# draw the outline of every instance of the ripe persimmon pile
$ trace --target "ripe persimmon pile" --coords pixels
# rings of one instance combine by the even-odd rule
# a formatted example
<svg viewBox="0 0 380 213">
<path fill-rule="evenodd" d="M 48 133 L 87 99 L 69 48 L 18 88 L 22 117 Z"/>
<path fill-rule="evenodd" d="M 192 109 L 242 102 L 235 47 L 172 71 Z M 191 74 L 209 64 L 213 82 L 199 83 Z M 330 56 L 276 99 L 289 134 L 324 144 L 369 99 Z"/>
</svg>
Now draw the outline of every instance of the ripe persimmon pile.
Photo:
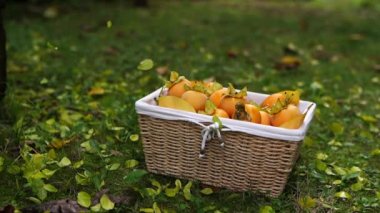
<svg viewBox="0 0 380 213">
<path fill-rule="evenodd" d="M 263 102 L 259 104 L 247 98 L 247 88 L 237 91 L 230 83 L 228 87 L 224 87 L 220 84 L 216 82 L 190 81 L 176 72 L 171 72 L 170 78 L 165 84 L 166 90 L 162 90 L 157 100 L 159 106 L 192 112 L 202 114 L 251 122 L 258 124 L 267 125 L 291 129 L 298 129 L 302 124 L 307 112 L 301 113 L 298 107 L 300 99 L 300 93 L 298 90 L 294 91 L 289 90 L 276 93 L 268 96 Z"/>
</svg>

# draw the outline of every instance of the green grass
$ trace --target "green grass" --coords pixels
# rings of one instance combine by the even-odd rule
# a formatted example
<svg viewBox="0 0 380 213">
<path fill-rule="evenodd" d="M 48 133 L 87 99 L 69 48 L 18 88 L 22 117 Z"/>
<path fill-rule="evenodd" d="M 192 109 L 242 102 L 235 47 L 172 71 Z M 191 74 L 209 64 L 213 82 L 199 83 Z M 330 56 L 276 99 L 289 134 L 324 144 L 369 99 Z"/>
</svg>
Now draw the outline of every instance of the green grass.
<svg viewBox="0 0 380 213">
<path fill-rule="evenodd" d="M 334 211 L 341 212 L 378 212 L 380 207 L 380 170 L 379 151 L 380 87 L 379 70 L 373 68 L 380 63 L 380 30 L 377 26 L 380 14 L 369 9 L 337 11 L 325 11 L 314 7 L 276 4 L 271 5 L 207 3 L 157 4 L 148 9 L 136 9 L 116 1 L 108 4 L 85 2 L 79 5 L 58 5 L 60 14 L 52 19 L 45 18 L 39 13 L 26 13 L 21 5 L 10 5 L 5 15 L 8 38 L 9 68 L 9 92 L 0 107 L 0 155 L 4 160 L 0 175 L 0 207 L 11 203 L 20 208 L 33 205 L 29 197 L 38 197 L 38 182 L 36 187 L 27 186 L 22 173 L 15 174 L 15 165 L 24 168 L 30 163 L 32 154 L 49 152 L 51 143 L 69 142 L 63 148 L 55 149 L 58 161 L 66 155 L 73 163 L 83 159 L 84 164 L 79 168 L 66 167 L 60 168 L 56 164 L 46 165 L 51 170 L 58 169 L 50 179 L 43 181 L 57 187 L 59 192 L 49 193 L 45 201 L 66 198 L 76 199 L 78 191 L 85 191 L 93 196 L 102 189 L 109 189 L 108 194 L 119 195 L 136 190 L 136 201 L 128 206 L 117 206 L 118 211 L 138 212 L 140 208 L 151 208 L 155 201 L 160 208 L 180 212 L 202 212 L 209 208 L 211 212 L 258 212 L 261 207 L 270 206 L 277 212 L 313 211 L 320 212 Z M 201 79 L 212 77 L 224 84 L 231 82 L 238 87 L 247 86 L 250 91 L 269 93 L 287 89 L 303 89 L 302 99 L 317 102 L 318 109 L 301 152 L 301 157 L 294 169 L 284 192 L 279 198 L 271 199 L 248 192 L 238 193 L 222 190 L 209 195 L 200 194 L 202 186 L 196 182 L 192 188 L 193 200 L 187 202 L 181 194 L 171 199 L 162 192 L 154 198 L 143 194 L 146 188 L 154 188 L 148 180 L 156 178 L 162 185 L 169 184 L 172 188 L 176 179 L 150 174 L 131 184 L 122 179 L 132 171 L 124 166 L 126 160 L 134 159 L 140 162 L 136 168 L 145 169 L 141 142 L 132 142 L 129 136 L 140 133 L 134 106 L 135 101 L 162 85 L 162 78 L 153 71 L 138 71 L 136 67 L 145 58 L 152 58 L 157 66 L 166 66 L 190 78 Z M 272 68 L 282 54 L 282 48 L 292 42 L 299 49 L 301 64 L 298 70 L 278 71 Z M 86 185 L 78 184 L 74 176 L 85 171 L 91 174 Z M 302 210 L 298 200 L 309 196 L 314 200 L 316 204 Z M 105 95 L 94 97 L 87 94 L 94 87 L 105 88 Z M 341 191 L 349 193 L 352 199 L 339 199 L 335 194 Z M 105 166 L 120 163 L 120 168 L 114 171 L 107 170 Z M 317 160 L 317 153 L 327 153 L 327 159 Z M 91 143 L 86 152 L 80 145 L 87 141 Z M 228 57 L 227 53 L 233 51 L 238 55 L 234 58 Z M 361 172 L 349 172 L 353 166 L 360 168 Z M 364 186 L 356 188 L 351 186 L 358 182 Z M 317 46 L 324 46 L 324 51 L 317 51 Z M 109 19 L 113 27 L 107 28 L 106 24 Z M 25 158 L 19 157 L 20 153 L 25 153 Z M 25 148 L 26 143 L 32 150 Z"/>
</svg>

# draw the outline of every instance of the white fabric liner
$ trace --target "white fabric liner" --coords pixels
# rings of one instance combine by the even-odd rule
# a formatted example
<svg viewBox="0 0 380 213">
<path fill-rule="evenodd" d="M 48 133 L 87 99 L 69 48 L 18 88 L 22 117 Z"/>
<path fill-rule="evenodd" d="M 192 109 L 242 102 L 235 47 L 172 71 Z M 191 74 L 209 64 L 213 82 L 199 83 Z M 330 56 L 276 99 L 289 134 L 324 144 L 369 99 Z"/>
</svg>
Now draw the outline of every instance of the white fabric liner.
<svg viewBox="0 0 380 213">
<path fill-rule="evenodd" d="M 303 112 L 312 104 L 313 104 L 305 117 L 303 125 L 298 129 L 288 129 L 277 127 L 258 124 L 250 122 L 224 118 L 220 118 L 223 125 L 223 131 L 234 131 L 247 133 L 253 135 L 269 138 L 290 141 L 299 141 L 303 140 L 311 122 L 316 108 L 316 103 L 301 100 L 299 106 L 300 111 Z M 162 119 L 171 120 L 177 120 L 186 121 L 198 124 L 203 127 L 206 124 L 212 123 L 212 116 L 200 114 L 179 110 L 161 107 L 157 105 L 154 99 L 160 95 L 161 88 L 138 100 L 135 104 L 137 113 L 140 114 Z M 248 92 L 247 99 L 255 101 L 256 103 L 260 103 L 269 95 L 251 92 Z"/>
</svg>

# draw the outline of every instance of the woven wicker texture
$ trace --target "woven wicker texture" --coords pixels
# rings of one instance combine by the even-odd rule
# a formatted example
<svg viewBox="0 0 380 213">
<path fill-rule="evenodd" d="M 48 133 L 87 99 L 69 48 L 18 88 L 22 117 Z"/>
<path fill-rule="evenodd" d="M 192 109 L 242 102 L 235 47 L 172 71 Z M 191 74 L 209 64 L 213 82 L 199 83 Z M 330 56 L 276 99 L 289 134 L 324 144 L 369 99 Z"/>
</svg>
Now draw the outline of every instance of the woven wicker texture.
<svg viewBox="0 0 380 213">
<path fill-rule="evenodd" d="M 203 128 L 198 125 L 190 122 L 182 121 L 174 121 L 159 119 L 144 115 L 139 115 L 139 119 L 145 157 L 148 171 L 159 174 L 173 176 L 185 179 L 198 180 L 205 184 L 226 188 L 236 191 L 253 191 L 265 193 L 269 196 L 276 197 L 281 194 L 287 181 L 289 175 L 298 156 L 300 144 L 300 142 L 291 142 L 260 137 L 240 132 L 221 132 L 225 142 L 224 148 L 220 147 L 219 142 L 214 140 L 207 143 L 205 158 L 199 158 L 201 139 L 200 133 Z"/>
</svg>

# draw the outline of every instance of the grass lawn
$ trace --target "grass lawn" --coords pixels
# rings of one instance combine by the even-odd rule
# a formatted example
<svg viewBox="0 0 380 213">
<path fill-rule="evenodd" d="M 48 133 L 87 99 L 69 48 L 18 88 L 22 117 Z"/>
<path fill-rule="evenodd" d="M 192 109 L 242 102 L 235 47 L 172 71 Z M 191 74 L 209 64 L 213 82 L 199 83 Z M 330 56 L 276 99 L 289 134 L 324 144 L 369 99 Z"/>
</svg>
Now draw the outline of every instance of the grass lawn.
<svg viewBox="0 0 380 213">
<path fill-rule="evenodd" d="M 76 200 L 78 192 L 85 191 L 93 197 L 100 191 L 119 198 L 131 197 L 115 207 L 120 212 L 139 212 L 141 208 L 157 206 L 164 212 L 259 212 L 293 212 L 300 211 L 323 212 L 380 212 L 380 140 L 379 130 L 380 108 L 380 13 L 369 9 L 353 9 L 341 11 L 325 10 L 307 5 L 271 4 L 233 4 L 209 2 L 154 4 L 150 9 L 135 9 L 120 1 L 90 3 L 84 0 L 79 4 L 56 5 L 50 12 L 50 18 L 43 17 L 44 7 L 28 8 L 15 4 L 9 5 L 5 13 L 8 42 L 9 91 L 6 98 L 0 105 L 0 207 L 10 204 L 22 208 L 41 202 L 67 198 Z M 213 77 L 222 84 L 233 83 L 238 89 L 246 85 L 250 91 L 269 93 L 287 89 L 302 89 L 302 99 L 317 102 L 318 109 L 301 151 L 301 156 L 292 172 L 284 193 L 279 198 L 271 199 L 249 192 L 237 193 L 222 189 L 214 189 L 214 193 L 207 195 L 200 192 L 205 186 L 195 182 L 191 188 L 192 200 L 185 200 L 182 190 L 174 197 L 168 197 L 162 188 L 175 186 L 175 178 L 150 174 L 140 177 L 131 175 L 134 169 L 145 170 L 142 142 L 138 138 L 139 128 L 134 107 L 135 101 L 161 86 L 168 73 L 162 76 L 155 71 L 138 71 L 137 66 L 144 58 L 151 58 L 155 63 L 155 68 L 165 66 L 193 79 L 204 79 Z M 277 70 L 273 67 L 283 54 L 283 47 L 290 44 L 296 47 L 302 65 L 298 69 Z M 189 181 L 181 180 L 183 186 Z M 58 7 L 58 15 L 53 14 Z"/>
</svg>

